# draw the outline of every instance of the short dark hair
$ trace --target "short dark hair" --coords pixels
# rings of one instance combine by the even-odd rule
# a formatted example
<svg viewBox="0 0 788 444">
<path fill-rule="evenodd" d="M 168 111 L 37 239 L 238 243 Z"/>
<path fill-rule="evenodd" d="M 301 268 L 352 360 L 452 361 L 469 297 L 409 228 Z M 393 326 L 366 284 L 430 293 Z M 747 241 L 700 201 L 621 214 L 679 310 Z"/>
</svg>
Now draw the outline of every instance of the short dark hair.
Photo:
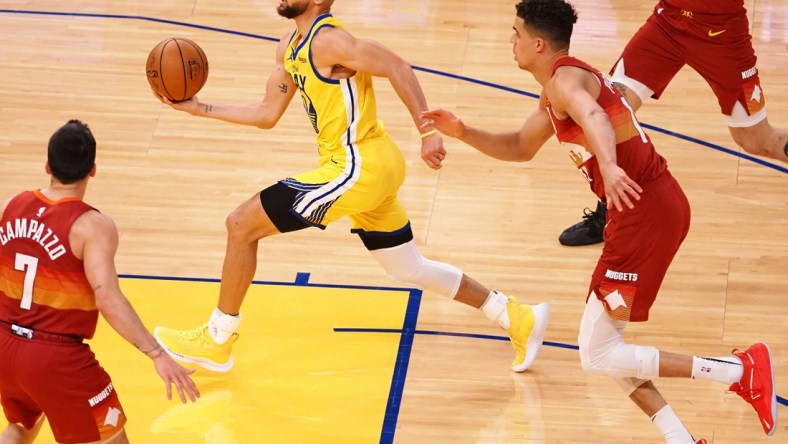
<svg viewBox="0 0 788 444">
<path fill-rule="evenodd" d="M 78 120 L 71 119 L 51 136 L 48 146 L 48 162 L 53 175 L 60 183 L 69 184 L 85 179 L 95 164 L 96 148 L 96 141 L 87 125 Z"/>
<path fill-rule="evenodd" d="M 573 25 L 578 19 L 577 13 L 571 4 L 563 0 L 522 0 L 516 6 L 517 16 L 523 19 L 525 26 L 535 31 L 537 35 L 546 39 L 555 50 L 568 49 L 573 29 Z"/>
</svg>

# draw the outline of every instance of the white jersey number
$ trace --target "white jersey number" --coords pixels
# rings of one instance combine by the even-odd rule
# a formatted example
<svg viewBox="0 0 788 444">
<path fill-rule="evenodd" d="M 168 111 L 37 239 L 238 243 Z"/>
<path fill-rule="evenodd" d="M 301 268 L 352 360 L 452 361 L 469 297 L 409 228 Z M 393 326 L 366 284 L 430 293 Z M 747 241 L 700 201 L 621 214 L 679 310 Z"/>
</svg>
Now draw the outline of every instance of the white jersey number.
<svg viewBox="0 0 788 444">
<path fill-rule="evenodd" d="M 30 310 L 32 305 L 33 292 L 39 258 L 19 253 L 17 253 L 15 260 L 15 270 L 25 272 L 23 287 L 23 293 L 20 305 L 22 309 Z"/>
</svg>

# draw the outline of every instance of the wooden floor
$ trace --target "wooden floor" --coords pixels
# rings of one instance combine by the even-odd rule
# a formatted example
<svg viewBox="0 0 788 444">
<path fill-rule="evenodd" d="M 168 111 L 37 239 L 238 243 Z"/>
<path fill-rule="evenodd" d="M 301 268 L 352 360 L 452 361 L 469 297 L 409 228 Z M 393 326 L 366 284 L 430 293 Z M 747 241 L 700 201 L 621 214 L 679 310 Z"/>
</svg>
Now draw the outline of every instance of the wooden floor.
<svg viewBox="0 0 788 444">
<path fill-rule="evenodd" d="M 144 73 L 148 51 L 162 39 L 178 35 L 198 41 L 210 61 L 210 76 L 199 97 L 210 102 L 259 100 L 274 59 L 275 40 L 293 25 L 276 15 L 274 0 L 84 0 L 78 2 L 3 0 L 0 11 L 0 196 L 48 185 L 43 169 L 48 136 L 70 117 L 87 121 L 99 141 L 98 170 L 86 200 L 114 218 L 122 234 L 117 263 L 120 274 L 218 279 L 224 252 L 224 218 L 236 205 L 274 181 L 316 165 L 313 133 L 297 99 L 275 129 L 266 132 L 193 117 L 165 108 L 152 97 Z M 376 82 L 380 116 L 406 156 L 409 175 L 401 191 L 421 251 L 430 258 L 453 263 L 478 280 L 527 301 L 549 301 L 552 311 L 546 346 L 530 371 L 516 376 L 509 371 L 510 346 L 482 335 L 502 335 L 479 312 L 427 292 L 422 297 L 416 329 L 468 335 L 415 335 L 398 415 L 393 430 L 396 443 L 662 443 L 661 435 L 609 379 L 583 374 L 575 350 L 576 336 L 591 271 L 600 247 L 566 248 L 556 242 L 562 229 L 578 220 L 583 207 L 593 207 L 596 199 L 553 139 L 531 163 L 509 164 L 486 158 L 456 141 L 446 140 L 449 157 L 440 173 L 420 162 L 418 133 L 388 82 Z M 738 155 L 708 85 L 693 71 L 683 70 L 659 100 L 648 102 L 638 113 L 641 121 L 654 127 L 649 133 L 685 190 L 693 207 L 692 229 L 667 276 L 648 323 L 630 326 L 626 340 L 674 351 L 715 356 L 767 340 L 774 355 L 780 415 L 788 415 L 788 240 L 788 169 Z M 510 39 L 515 1 L 337 0 L 333 13 L 358 36 L 382 41 L 414 64 L 431 105 L 454 110 L 470 124 L 496 129 L 517 128 L 536 105 L 537 83 L 512 62 Z M 394 286 L 348 230 L 348 221 L 340 221 L 323 232 L 308 230 L 262 242 L 257 280 L 293 283 L 298 273 L 310 273 L 310 282 L 335 285 Z M 658 380 L 658 385 L 693 434 L 715 443 L 787 442 L 786 418 L 772 439 L 764 436 L 752 409 L 722 386 L 702 381 Z M 788 0 L 746 0 L 770 122 L 788 128 Z M 606 71 L 653 7 L 652 3 L 617 0 L 575 0 L 580 16 L 571 46 L 573 54 Z M 162 308 L 169 323 L 190 327 L 206 320 L 216 297 L 196 297 L 186 316 L 178 305 Z M 98 355 L 114 375 L 132 371 L 122 365 L 136 353 L 130 346 Z M 231 425 L 257 421 L 253 396 L 249 404 L 233 409 Z M 197 382 L 210 389 L 221 385 L 221 377 L 200 375 Z M 296 442 L 262 433 L 249 443 Z M 140 436 L 132 427 L 152 428 L 130 415 L 130 437 Z M 223 442 L 206 434 L 176 442 Z M 255 312 L 245 312 L 245 326 L 255 325 Z M 161 408 L 162 397 L 151 397 L 148 402 Z M 366 442 L 350 438 L 315 442 Z M 287 392 L 289 379 L 277 389 Z M 252 333 L 241 341 L 256 341 Z"/>
</svg>

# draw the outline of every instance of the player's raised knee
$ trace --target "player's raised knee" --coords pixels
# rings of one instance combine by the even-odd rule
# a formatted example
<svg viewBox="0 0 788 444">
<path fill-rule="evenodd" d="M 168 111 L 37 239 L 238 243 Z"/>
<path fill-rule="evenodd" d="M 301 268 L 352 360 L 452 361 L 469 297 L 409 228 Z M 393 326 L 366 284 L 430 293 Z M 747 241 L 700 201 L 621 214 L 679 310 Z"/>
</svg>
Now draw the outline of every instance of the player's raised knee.
<svg viewBox="0 0 788 444">
<path fill-rule="evenodd" d="M 587 344 L 585 347 L 581 343 L 579 351 L 581 366 L 584 371 L 590 374 L 596 374 L 601 375 L 606 373 L 605 370 L 604 360 L 596 358 L 590 353 Z"/>
<path fill-rule="evenodd" d="M 730 130 L 734 142 L 746 152 L 752 155 L 766 157 L 779 160 L 785 160 L 785 155 L 784 150 L 785 140 L 781 141 L 780 135 L 777 130 L 765 121 L 751 127 L 737 128 L 731 127 Z"/>
<path fill-rule="evenodd" d="M 229 237 L 243 239 L 251 238 L 253 235 L 255 223 L 254 217 L 250 210 L 246 204 L 243 204 L 234 210 L 227 216 L 225 223 L 227 231 Z M 249 239 L 253 241 L 257 239 Z"/>
</svg>

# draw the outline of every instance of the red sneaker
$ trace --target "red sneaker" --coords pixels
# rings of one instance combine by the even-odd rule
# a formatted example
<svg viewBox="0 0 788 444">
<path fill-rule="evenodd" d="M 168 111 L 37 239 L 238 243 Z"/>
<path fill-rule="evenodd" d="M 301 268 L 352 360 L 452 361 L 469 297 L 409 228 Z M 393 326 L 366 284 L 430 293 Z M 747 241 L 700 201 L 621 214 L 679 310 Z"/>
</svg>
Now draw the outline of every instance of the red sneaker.
<svg viewBox="0 0 788 444">
<path fill-rule="evenodd" d="M 776 396 L 774 389 L 774 376 L 770 351 L 767 345 L 763 343 L 756 343 L 743 352 L 733 349 L 733 354 L 742 360 L 743 366 L 743 374 L 740 381 L 731 385 L 730 390 L 735 392 L 753 407 L 758 415 L 764 431 L 767 435 L 773 435 L 776 430 L 778 415 Z"/>
<path fill-rule="evenodd" d="M 703 438 L 699 440 L 695 443 L 698 444 L 708 444 L 708 441 L 705 439 Z"/>
</svg>

